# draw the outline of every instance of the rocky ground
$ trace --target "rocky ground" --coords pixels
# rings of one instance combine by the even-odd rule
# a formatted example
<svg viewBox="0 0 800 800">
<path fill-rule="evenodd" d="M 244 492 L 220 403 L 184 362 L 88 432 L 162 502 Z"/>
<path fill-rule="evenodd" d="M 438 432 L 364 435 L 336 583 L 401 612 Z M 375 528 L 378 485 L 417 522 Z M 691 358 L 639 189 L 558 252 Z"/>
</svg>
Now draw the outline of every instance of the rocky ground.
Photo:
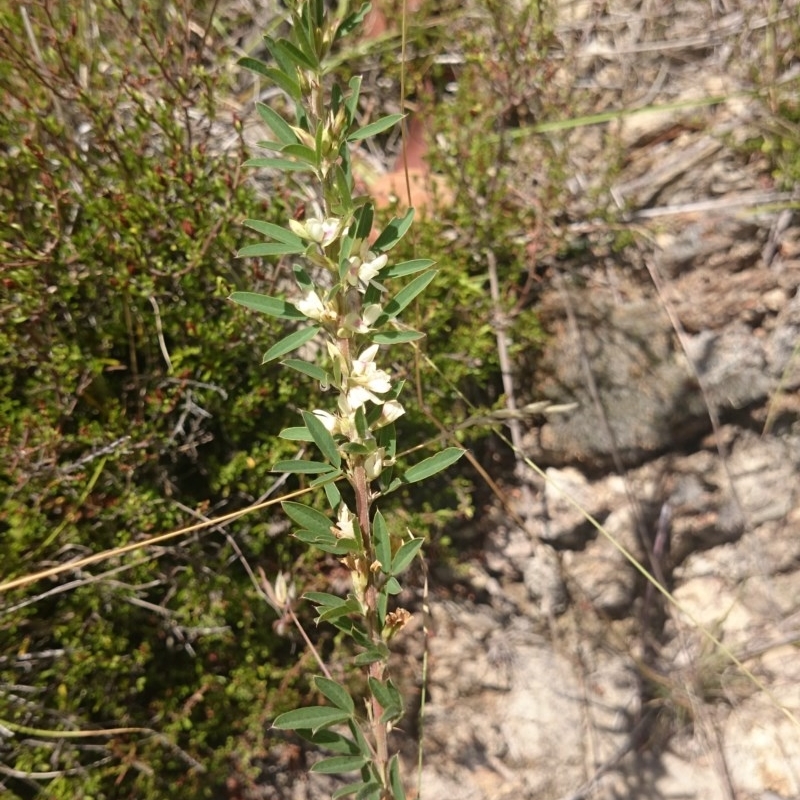
<svg viewBox="0 0 800 800">
<path fill-rule="evenodd" d="M 764 101 L 747 94 L 754 54 L 768 15 L 800 15 L 796 0 L 753 8 L 732 1 L 645 3 L 562 3 L 559 36 L 575 45 L 572 80 L 591 81 L 597 89 L 598 109 L 671 104 L 576 132 L 573 144 L 573 233 L 590 237 L 598 224 L 589 200 L 595 169 L 613 144 L 627 154 L 610 192 L 637 244 L 621 251 L 594 249 L 590 263 L 544 265 L 550 279 L 539 304 L 549 343 L 531 375 L 517 374 L 520 395 L 578 405 L 522 432 L 523 449 L 538 469 L 519 465 L 516 478 L 506 480 L 508 503 L 485 509 L 471 536 L 467 577 L 433 573 L 422 796 L 431 800 L 578 800 L 582 798 L 644 800 L 789 800 L 800 796 L 800 354 L 800 223 L 797 192 L 776 186 L 765 160 L 742 147 L 762 129 Z M 268 796 L 321 797 L 329 787 L 299 778 Z M 781 63 L 775 79 L 797 85 L 800 63 L 796 42 L 793 57 Z"/>
</svg>

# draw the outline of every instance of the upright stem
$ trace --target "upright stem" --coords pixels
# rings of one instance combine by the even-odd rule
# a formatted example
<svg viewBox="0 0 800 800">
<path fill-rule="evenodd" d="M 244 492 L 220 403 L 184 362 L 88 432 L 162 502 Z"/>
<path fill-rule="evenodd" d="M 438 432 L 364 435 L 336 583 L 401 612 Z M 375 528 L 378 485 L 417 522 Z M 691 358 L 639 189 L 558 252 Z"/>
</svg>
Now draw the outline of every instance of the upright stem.
<svg viewBox="0 0 800 800">
<path fill-rule="evenodd" d="M 371 535 L 370 509 L 371 501 L 369 484 L 364 464 L 357 464 L 353 470 L 353 485 L 355 493 L 357 515 L 364 543 L 365 568 L 367 580 L 367 588 L 365 594 L 367 609 L 367 624 L 370 637 L 375 644 L 380 644 L 381 636 L 377 605 L 377 588 L 375 584 L 375 574 L 371 568 L 375 555 Z M 388 750 L 386 726 L 381 720 L 383 709 L 374 694 L 371 698 L 371 721 L 376 753 L 376 763 L 385 787 L 388 782 L 387 768 L 388 758 Z M 386 665 L 384 661 L 375 661 L 369 667 L 369 676 L 378 681 L 383 680 Z"/>
</svg>

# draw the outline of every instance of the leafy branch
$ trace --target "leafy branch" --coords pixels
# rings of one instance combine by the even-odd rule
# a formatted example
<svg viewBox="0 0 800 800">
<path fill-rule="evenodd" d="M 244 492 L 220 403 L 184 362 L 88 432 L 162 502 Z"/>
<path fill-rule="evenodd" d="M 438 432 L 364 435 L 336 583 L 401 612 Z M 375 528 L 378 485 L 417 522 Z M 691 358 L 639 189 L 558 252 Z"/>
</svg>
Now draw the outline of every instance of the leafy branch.
<svg viewBox="0 0 800 800">
<path fill-rule="evenodd" d="M 259 144 L 272 155 L 250 159 L 247 166 L 306 174 L 317 190 L 316 215 L 287 222 L 287 227 L 251 219 L 244 224 L 268 240 L 241 249 L 242 257 L 296 256 L 293 272 L 296 290 L 284 298 L 239 291 L 231 295 L 232 301 L 287 322 L 294 329 L 267 350 L 263 362 L 283 359 L 283 365 L 317 381 L 322 389 L 337 394 L 335 407 L 301 412 L 302 424 L 280 432 L 284 439 L 314 443 L 320 460 L 288 460 L 274 465 L 276 471 L 305 475 L 325 493 L 331 516 L 301 503 L 285 501 L 282 508 L 295 525 L 293 536 L 309 546 L 339 557 L 350 573 L 352 588 L 346 597 L 313 591 L 304 596 L 316 607 L 317 621 L 330 623 L 358 646 L 354 664 L 365 673 L 368 696 L 364 713 L 345 687 L 326 676 L 316 676 L 313 684 L 329 704 L 296 709 L 278 716 L 273 727 L 295 731 L 333 753 L 311 768 L 319 773 L 359 773 L 360 779 L 339 789 L 333 798 L 355 795 L 364 800 L 404 800 L 398 755 L 389 753 L 388 734 L 404 714 L 404 699 L 388 673 L 389 643 L 411 616 L 391 600 L 403 590 L 399 579 L 421 552 L 423 538 L 393 532 L 375 502 L 400 487 L 430 477 L 456 462 L 464 451 L 450 446 L 395 476 L 397 445 L 395 422 L 405 413 L 399 398 L 403 384 L 379 365 L 381 347 L 416 341 L 425 335 L 399 323 L 399 315 L 423 292 L 437 274 L 428 258 L 392 263 L 388 255 L 411 227 L 414 209 L 393 220 L 374 237 L 374 205 L 369 197 L 356 196 L 349 147 L 395 126 L 403 115 L 393 114 L 362 126 L 358 118 L 361 77 L 353 77 L 345 88 L 330 80 L 332 47 L 359 26 L 370 7 L 366 4 L 353 13 L 326 11 L 323 0 L 298 0 L 290 9 L 291 32 L 284 38 L 265 37 L 271 65 L 247 57 L 239 63 L 277 85 L 294 105 L 294 118 L 290 123 L 269 106 L 257 103 L 257 110 L 272 138 Z M 343 480 L 352 488 L 352 509 L 336 485 Z M 411 278 L 395 291 L 386 286 L 391 280 Z M 299 350 L 300 358 L 284 358 Z M 321 347 L 303 348 L 313 341 Z"/>
</svg>

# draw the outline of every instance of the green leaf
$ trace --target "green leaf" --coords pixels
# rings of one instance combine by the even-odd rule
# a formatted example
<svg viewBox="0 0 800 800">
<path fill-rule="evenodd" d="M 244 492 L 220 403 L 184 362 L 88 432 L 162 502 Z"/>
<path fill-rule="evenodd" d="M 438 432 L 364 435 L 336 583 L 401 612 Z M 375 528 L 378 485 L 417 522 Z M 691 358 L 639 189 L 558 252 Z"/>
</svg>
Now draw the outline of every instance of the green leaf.
<svg viewBox="0 0 800 800">
<path fill-rule="evenodd" d="M 337 790 L 332 796 L 332 800 L 340 800 L 340 799 L 357 793 L 365 785 L 363 781 L 359 781 L 359 782 L 348 784 Z"/>
<path fill-rule="evenodd" d="M 346 797 L 355 794 L 356 796 L 355 800 L 380 800 L 382 788 L 373 778 L 372 780 L 366 782 L 362 781 L 355 783 L 349 784 L 336 791 L 332 796 L 332 800 L 339 800 L 339 798 Z"/>
<path fill-rule="evenodd" d="M 385 280 L 395 278 L 404 277 L 425 270 L 437 262 L 430 259 L 415 259 L 396 264 L 388 265 L 378 273 L 378 280 Z"/>
<path fill-rule="evenodd" d="M 381 324 L 380 319 L 384 317 L 392 318 L 396 316 L 414 300 L 430 283 L 439 272 L 436 270 L 431 270 L 416 277 L 385 305 L 384 309 L 385 313 L 379 319 L 376 324 Z"/>
<path fill-rule="evenodd" d="M 277 462 L 272 468 L 272 472 L 286 472 L 298 474 L 314 474 L 329 473 L 331 469 L 330 465 L 326 463 L 314 462 L 302 460 L 287 460 Z"/>
<path fill-rule="evenodd" d="M 300 264 L 293 264 L 293 273 L 299 288 L 304 292 L 315 288 L 313 282 L 308 274 Z"/>
<path fill-rule="evenodd" d="M 403 710 L 403 703 L 401 695 L 391 680 L 384 682 L 372 677 L 368 677 L 368 684 L 371 692 L 378 701 L 384 710 L 384 716 L 388 713 L 392 716 L 394 716 Z"/>
<path fill-rule="evenodd" d="M 358 771 L 367 763 L 367 759 L 363 756 L 359 755 L 352 755 L 348 756 L 336 756 L 323 759 L 317 762 L 311 767 L 310 771 L 315 773 L 326 774 L 337 774 Z"/>
<path fill-rule="evenodd" d="M 298 143 L 298 137 L 289 124 L 276 112 L 270 107 L 262 103 L 256 103 L 256 108 L 263 121 L 267 124 L 282 145 L 288 145 Z"/>
<path fill-rule="evenodd" d="M 400 774 L 400 769 L 399 756 L 396 754 L 390 758 L 389 765 L 389 777 L 393 800 L 406 800 L 406 796 Z"/>
<path fill-rule="evenodd" d="M 389 650 L 385 645 L 381 644 L 381 645 L 367 649 L 365 652 L 359 654 L 353 659 L 353 663 L 357 666 L 366 666 L 373 663 L 387 659 L 389 655 Z"/>
<path fill-rule="evenodd" d="M 401 573 L 410 565 L 422 546 L 424 541 L 421 537 L 406 542 L 400 547 L 392 560 L 391 567 L 388 571 L 393 575 L 397 575 Z"/>
<path fill-rule="evenodd" d="M 282 300 L 259 294 L 250 292 L 235 292 L 230 295 L 229 299 L 238 304 L 265 314 L 284 319 L 305 319 L 304 315 L 295 308 L 295 306 Z"/>
<path fill-rule="evenodd" d="M 389 345 L 394 344 L 405 343 L 415 341 L 425 337 L 425 334 L 417 331 L 407 330 L 409 331 L 386 331 L 381 333 L 377 333 L 372 336 L 372 342 L 378 344 Z"/>
<path fill-rule="evenodd" d="M 341 165 L 337 164 L 334 167 L 334 175 L 336 190 L 338 196 L 337 200 L 344 210 L 352 207 L 352 185 Z"/>
<path fill-rule="evenodd" d="M 259 257 L 275 255 L 296 254 L 305 251 L 305 245 L 293 245 L 282 243 L 260 243 L 247 246 L 241 249 L 237 253 L 237 257 Z"/>
<path fill-rule="evenodd" d="M 330 383 L 330 377 L 324 369 L 314 364 L 298 359 L 287 359 L 281 362 L 282 365 L 308 376 L 322 384 L 326 384 Z"/>
<path fill-rule="evenodd" d="M 303 504 L 289 501 L 285 501 L 281 504 L 284 512 L 294 522 L 301 527 L 317 533 L 327 534 L 331 534 L 332 522 L 329 517 L 317 510 Z"/>
<path fill-rule="evenodd" d="M 393 218 L 374 243 L 371 249 L 377 253 L 386 252 L 395 246 L 402 238 L 408 230 L 413 220 L 414 212 L 414 208 L 409 208 L 405 215 L 401 218 Z"/>
<path fill-rule="evenodd" d="M 335 483 L 329 482 L 324 485 L 324 489 L 330 506 L 333 513 L 336 514 L 342 499 L 341 493 Z"/>
<path fill-rule="evenodd" d="M 238 64 L 265 77 L 280 88 L 292 99 L 296 101 L 300 100 L 301 96 L 301 92 L 299 84 L 288 72 L 268 66 L 254 59 L 247 57 L 239 59 Z"/>
<path fill-rule="evenodd" d="M 345 599 L 333 594 L 322 592 L 309 591 L 303 594 L 303 598 L 321 607 L 328 608 L 334 608 L 347 604 Z"/>
<path fill-rule="evenodd" d="M 344 755 L 355 755 L 360 753 L 359 748 L 355 741 L 335 731 L 324 729 L 313 733 L 309 731 L 300 729 L 297 733 L 303 738 L 332 752 Z"/>
<path fill-rule="evenodd" d="M 348 124 L 352 123 L 356 116 L 362 80 L 362 76 L 353 76 L 350 80 L 348 85 L 350 89 L 350 94 L 345 103 L 348 114 Z M 348 20 L 344 21 L 337 32 L 337 37 L 342 28 Z"/>
<path fill-rule="evenodd" d="M 340 709 L 323 706 L 314 706 L 289 711 L 278 716 L 273 722 L 272 727 L 281 730 L 307 730 L 316 731 L 346 721 L 350 715 Z"/>
<path fill-rule="evenodd" d="M 269 222 L 251 219 L 245 219 L 243 224 L 255 231 L 283 243 L 299 246 L 301 253 L 305 246 L 303 240 L 292 231 L 283 227 Z"/>
<path fill-rule="evenodd" d="M 390 577 L 387 581 L 383 589 L 388 595 L 396 595 L 402 593 L 402 587 L 395 577 Z"/>
<path fill-rule="evenodd" d="M 383 132 L 391 128 L 404 118 L 404 114 L 393 114 L 382 118 L 355 131 L 348 136 L 347 140 L 351 142 L 362 140 L 373 136 Z"/>
<path fill-rule="evenodd" d="M 264 35 L 263 40 L 270 54 L 277 63 L 280 69 L 285 73 L 291 75 L 296 73 L 296 66 L 283 52 L 277 48 L 277 40 L 268 35 Z"/>
<path fill-rule="evenodd" d="M 313 438 L 307 428 L 298 426 L 284 429 L 278 434 L 280 438 L 291 441 L 313 442 Z"/>
<path fill-rule="evenodd" d="M 453 464 L 461 458 L 465 452 L 462 448 L 450 447 L 433 456 L 430 457 L 409 468 L 404 475 L 402 480 L 406 483 L 413 483 L 427 478 L 445 469 Z"/>
<path fill-rule="evenodd" d="M 371 8 L 371 3 L 364 3 L 358 10 L 349 15 L 341 22 L 336 31 L 334 38 L 334 42 L 347 35 L 361 24 Z"/>
<path fill-rule="evenodd" d="M 283 171 L 310 171 L 309 165 L 284 159 L 260 157 L 249 159 L 244 162 L 243 166 L 248 167 L 271 168 Z M 279 144 L 275 149 L 280 150 L 281 146 Z"/>
<path fill-rule="evenodd" d="M 335 441 L 331 434 L 316 415 L 307 411 L 301 411 L 303 419 L 317 446 L 322 453 L 331 463 L 336 469 L 340 468 L 342 459 Z"/>
<path fill-rule="evenodd" d="M 310 486 L 312 488 L 326 485 L 331 482 L 338 480 L 343 474 L 341 469 L 335 469 L 331 468 L 326 473 L 322 473 L 319 477 L 311 481 Z"/>
<path fill-rule="evenodd" d="M 265 77 L 269 77 L 268 71 L 270 68 L 262 62 L 254 58 L 245 56 L 238 59 L 237 61 L 237 65 L 255 73 L 259 74 Z"/>
<path fill-rule="evenodd" d="M 276 43 L 276 47 L 280 48 L 288 58 L 292 60 L 299 68 L 313 71 L 317 71 L 320 65 L 313 51 L 313 47 L 305 35 L 302 26 L 298 26 L 294 31 L 299 41 L 304 45 L 302 50 L 292 42 L 285 39 L 281 39 Z"/>
<path fill-rule="evenodd" d="M 318 690 L 335 706 L 351 715 L 355 712 L 354 702 L 345 688 L 339 684 L 332 680 L 321 676 L 315 676 L 314 682 Z"/>
<path fill-rule="evenodd" d="M 257 143 L 257 147 L 274 151 L 280 151 L 286 144 L 279 142 L 275 142 L 267 140 L 263 140 L 258 142 Z"/>
<path fill-rule="evenodd" d="M 377 511 L 373 519 L 372 532 L 375 545 L 376 555 L 383 571 L 387 573 L 390 571 L 391 561 L 391 544 L 387 526 L 384 518 L 380 511 Z"/>
<path fill-rule="evenodd" d="M 275 344 L 266 352 L 261 363 L 266 363 L 298 348 L 312 339 L 320 332 L 320 326 L 310 326 L 299 329 Z"/>
<path fill-rule="evenodd" d="M 340 551 L 343 555 L 348 549 L 340 547 L 339 541 L 332 533 L 324 534 L 315 531 L 297 530 L 291 535 L 297 540 L 309 546 L 317 547 L 325 552 L 336 552 Z"/>
<path fill-rule="evenodd" d="M 339 607 L 326 609 L 318 614 L 317 620 L 321 622 L 325 621 L 332 622 L 342 617 L 352 614 L 361 614 L 362 611 L 358 602 L 353 597 L 348 597 L 347 601 Z"/>
<path fill-rule="evenodd" d="M 302 144 L 297 143 L 287 145 L 281 149 L 281 153 L 285 155 L 290 155 L 314 168 L 318 166 L 319 162 L 318 154 L 314 149 Z"/>
</svg>

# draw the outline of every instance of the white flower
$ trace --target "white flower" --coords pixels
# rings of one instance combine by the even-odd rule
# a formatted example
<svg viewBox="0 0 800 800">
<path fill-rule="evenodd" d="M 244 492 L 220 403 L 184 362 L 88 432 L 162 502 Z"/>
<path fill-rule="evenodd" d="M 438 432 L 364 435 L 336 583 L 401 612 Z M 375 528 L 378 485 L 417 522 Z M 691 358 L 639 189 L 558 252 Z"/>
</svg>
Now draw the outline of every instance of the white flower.
<svg viewBox="0 0 800 800">
<path fill-rule="evenodd" d="M 334 415 L 324 410 L 314 410 L 312 413 L 320 420 L 329 433 L 334 434 L 342 432 L 339 419 Z"/>
<path fill-rule="evenodd" d="M 334 241 L 338 233 L 340 225 L 340 220 L 336 218 L 327 218 L 324 220 L 320 220 L 312 218 L 306 223 L 310 240 L 319 244 L 324 248 Z"/>
<path fill-rule="evenodd" d="M 376 429 L 392 423 L 406 412 L 399 402 L 395 400 L 389 400 L 384 403 L 382 408 L 380 416 L 373 427 Z"/>
<path fill-rule="evenodd" d="M 351 336 L 353 332 L 364 334 L 372 330 L 374 324 L 383 312 L 383 308 L 378 304 L 367 304 L 361 310 L 360 316 L 356 311 L 346 314 L 340 334 L 342 338 Z"/>
<path fill-rule="evenodd" d="M 347 378 L 347 401 L 352 409 L 356 409 L 363 406 L 368 400 L 380 405 L 382 401 L 376 394 L 383 394 L 391 390 L 390 376 L 384 371 L 377 368 L 374 359 L 379 349 L 378 345 L 374 344 L 364 350 L 352 364 L 352 371 Z"/>
<path fill-rule="evenodd" d="M 310 319 L 322 322 L 334 322 L 337 318 L 337 313 L 335 309 L 330 306 L 325 304 L 313 289 L 310 289 L 302 298 L 292 302 L 298 311 Z"/>
<path fill-rule="evenodd" d="M 365 291 L 368 285 L 377 275 L 386 264 L 388 260 L 388 256 L 384 254 L 377 256 L 374 252 L 362 249 L 362 253 L 348 258 L 349 266 L 345 276 L 346 280 L 351 286 L 358 287 L 361 291 Z"/>
<path fill-rule="evenodd" d="M 355 539 L 354 523 L 355 516 L 348 508 L 343 501 L 339 508 L 337 523 L 333 530 L 334 535 L 339 538 Z"/>
<path fill-rule="evenodd" d="M 371 453 L 364 461 L 364 466 L 368 481 L 369 480 L 374 480 L 379 477 L 383 469 L 385 453 L 384 448 L 378 448 L 375 452 Z"/>
<path fill-rule="evenodd" d="M 305 222 L 301 222 L 294 220 L 289 221 L 290 228 L 296 235 L 302 238 L 321 245 L 322 247 L 326 247 L 336 239 L 341 227 L 341 221 L 337 218 L 327 218 L 323 220 L 316 218 L 309 218 Z"/>
</svg>

